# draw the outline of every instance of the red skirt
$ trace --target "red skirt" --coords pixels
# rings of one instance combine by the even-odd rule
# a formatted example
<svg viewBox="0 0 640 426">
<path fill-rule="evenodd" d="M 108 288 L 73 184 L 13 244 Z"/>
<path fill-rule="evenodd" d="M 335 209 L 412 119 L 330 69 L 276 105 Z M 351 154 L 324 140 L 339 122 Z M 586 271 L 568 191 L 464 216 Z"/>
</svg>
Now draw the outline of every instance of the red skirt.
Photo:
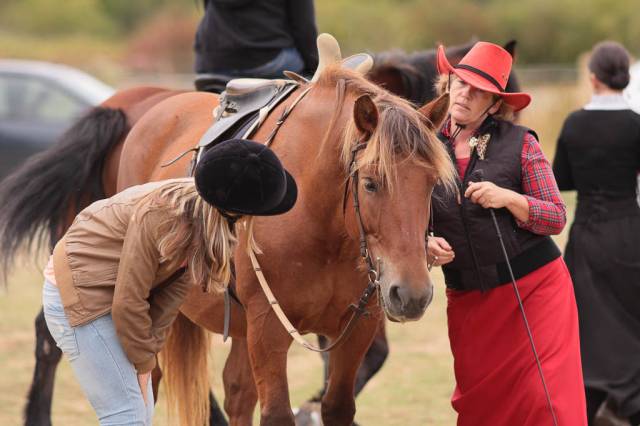
<svg viewBox="0 0 640 426">
<path fill-rule="evenodd" d="M 512 285 L 507 284 L 483 293 L 476 291 L 447 291 L 448 303 L 447 310 L 450 342 L 453 355 L 456 386 L 452 399 L 452 406 L 458 414 L 458 426 L 537 426 L 554 425 L 528 336 Z M 570 275 L 561 257 L 516 281 L 517 282 L 559 426 L 583 426 L 587 424 L 585 397 L 580 355 L 577 309 Z"/>
</svg>

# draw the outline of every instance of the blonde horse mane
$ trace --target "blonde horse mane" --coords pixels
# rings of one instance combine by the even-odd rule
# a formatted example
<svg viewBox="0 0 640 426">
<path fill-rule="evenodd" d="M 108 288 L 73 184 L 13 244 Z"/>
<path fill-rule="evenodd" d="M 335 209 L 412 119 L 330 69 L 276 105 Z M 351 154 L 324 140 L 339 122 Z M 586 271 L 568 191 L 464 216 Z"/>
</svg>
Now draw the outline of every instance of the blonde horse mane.
<svg viewBox="0 0 640 426">
<path fill-rule="evenodd" d="M 317 81 L 318 87 L 330 88 L 337 87 L 338 99 L 325 139 L 334 131 L 343 103 L 340 98 L 347 95 L 343 92 L 356 96 L 369 95 L 377 107 L 379 116 L 378 125 L 370 137 L 365 148 L 358 158 L 358 168 L 373 167 L 376 173 L 390 189 L 393 189 L 396 179 L 396 169 L 401 162 L 411 162 L 425 168 L 432 179 L 438 180 L 450 189 L 455 189 L 455 172 L 448 153 L 431 128 L 431 122 L 409 102 L 368 81 L 358 73 L 334 65 L 326 68 Z M 352 147 L 358 142 L 359 133 L 351 117 L 342 133 L 341 160 L 345 170 L 349 165 Z M 346 90 L 341 90 L 341 85 Z"/>
</svg>

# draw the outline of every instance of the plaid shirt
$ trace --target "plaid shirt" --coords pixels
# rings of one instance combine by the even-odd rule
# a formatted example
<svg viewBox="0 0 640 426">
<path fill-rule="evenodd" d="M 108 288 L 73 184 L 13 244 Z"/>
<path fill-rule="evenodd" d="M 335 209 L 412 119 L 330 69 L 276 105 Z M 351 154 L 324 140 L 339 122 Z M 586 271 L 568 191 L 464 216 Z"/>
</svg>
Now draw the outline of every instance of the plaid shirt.
<svg viewBox="0 0 640 426">
<path fill-rule="evenodd" d="M 525 132 L 521 157 L 522 191 L 529 205 L 529 218 L 527 222 L 515 221 L 519 227 L 540 235 L 549 235 L 560 234 L 566 223 L 566 208 L 558 188 L 551 166 L 542 151 L 539 143 L 531 133 Z M 442 133 L 447 139 L 450 135 L 450 120 L 446 121 L 442 129 Z"/>
<path fill-rule="evenodd" d="M 527 222 L 517 221 L 518 226 L 539 235 L 549 235 L 560 234 L 566 223 L 566 207 L 560 193 L 550 164 L 543 154 L 539 143 L 533 135 L 527 132 L 525 134 L 521 158 L 522 180 L 522 189 L 529 205 L 529 218 Z"/>
</svg>

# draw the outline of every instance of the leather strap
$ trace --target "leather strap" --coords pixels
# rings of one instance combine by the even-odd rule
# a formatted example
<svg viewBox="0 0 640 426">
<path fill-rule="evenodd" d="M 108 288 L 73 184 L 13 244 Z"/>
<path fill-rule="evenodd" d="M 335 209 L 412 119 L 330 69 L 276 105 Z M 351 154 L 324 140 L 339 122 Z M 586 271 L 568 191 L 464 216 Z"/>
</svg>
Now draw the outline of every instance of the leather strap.
<svg viewBox="0 0 640 426">
<path fill-rule="evenodd" d="M 313 345 L 309 343 L 301 336 L 299 332 L 288 319 L 274 295 L 269 286 L 254 251 L 250 247 L 247 251 L 253 267 L 261 287 L 268 301 L 279 320 L 294 340 L 302 346 L 309 350 L 316 352 L 327 352 L 338 346 L 351 332 L 355 325 L 359 317 L 366 313 L 366 306 L 370 297 L 376 290 L 378 283 L 370 283 L 365 290 L 357 305 L 350 306 L 353 312 L 347 324 L 337 339 L 332 342 L 329 346 L 322 348 Z"/>
<path fill-rule="evenodd" d="M 306 95 L 310 91 L 312 86 L 311 85 L 305 89 L 294 101 L 291 105 L 287 106 L 283 111 L 280 117 L 277 121 L 275 126 L 265 142 L 265 145 L 269 147 L 283 123 L 295 107 Z"/>
</svg>

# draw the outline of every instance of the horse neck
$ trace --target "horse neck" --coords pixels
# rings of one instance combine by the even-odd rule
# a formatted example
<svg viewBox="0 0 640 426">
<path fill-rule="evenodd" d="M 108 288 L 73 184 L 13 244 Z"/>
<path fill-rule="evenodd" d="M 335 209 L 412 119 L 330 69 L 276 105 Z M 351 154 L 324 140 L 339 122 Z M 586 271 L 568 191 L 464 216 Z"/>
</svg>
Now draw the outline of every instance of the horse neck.
<svg viewBox="0 0 640 426">
<path fill-rule="evenodd" d="M 336 103 L 336 92 L 334 88 L 319 88 L 306 99 L 305 108 L 296 116 L 303 124 L 304 132 L 296 132 L 295 126 L 292 131 L 306 136 L 294 143 L 288 142 L 288 153 L 296 164 L 292 170 L 299 184 L 299 198 L 304 206 L 305 221 L 296 225 L 303 226 L 305 233 L 316 232 L 318 237 L 331 247 L 348 245 L 348 250 L 352 249 L 346 235 L 343 206 L 347 177 L 340 156 L 342 148 L 342 131 L 351 117 L 352 101 L 347 95 L 342 101 L 340 107 Z M 337 107 L 340 111 L 332 126 L 331 119 Z"/>
</svg>

